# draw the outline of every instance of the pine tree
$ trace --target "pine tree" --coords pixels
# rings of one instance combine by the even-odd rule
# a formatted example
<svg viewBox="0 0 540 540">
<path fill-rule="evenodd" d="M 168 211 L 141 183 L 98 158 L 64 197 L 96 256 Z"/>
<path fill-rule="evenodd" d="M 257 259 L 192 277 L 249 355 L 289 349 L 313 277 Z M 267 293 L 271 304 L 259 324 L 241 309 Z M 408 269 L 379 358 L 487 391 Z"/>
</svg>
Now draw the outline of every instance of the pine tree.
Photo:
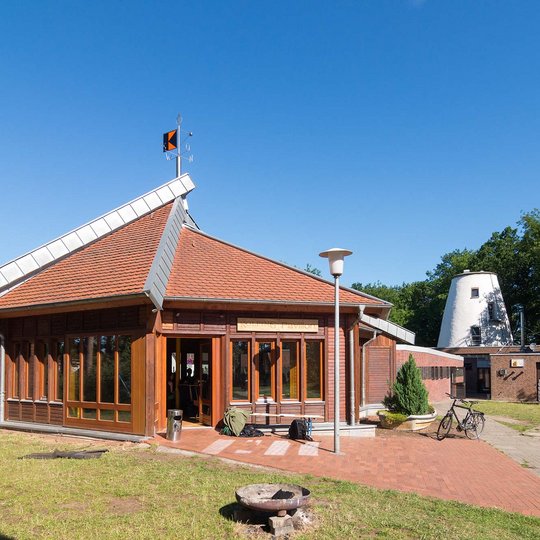
<svg viewBox="0 0 540 540">
<path fill-rule="evenodd" d="M 395 383 L 393 384 L 391 396 L 385 398 L 385 404 L 391 411 L 407 415 L 420 415 L 429 413 L 428 392 L 422 380 L 420 371 L 417 367 L 414 358 L 411 353 L 407 362 L 402 365 L 397 374 Z"/>
</svg>

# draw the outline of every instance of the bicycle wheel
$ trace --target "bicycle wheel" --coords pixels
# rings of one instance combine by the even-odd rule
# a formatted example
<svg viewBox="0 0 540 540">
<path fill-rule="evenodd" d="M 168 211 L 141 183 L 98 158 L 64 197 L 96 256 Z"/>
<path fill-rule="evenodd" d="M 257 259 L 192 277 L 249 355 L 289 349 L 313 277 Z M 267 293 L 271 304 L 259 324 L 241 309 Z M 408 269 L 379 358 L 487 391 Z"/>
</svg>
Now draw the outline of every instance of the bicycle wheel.
<svg viewBox="0 0 540 540">
<path fill-rule="evenodd" d="M 452 415 L 448 414 L 443 417 L 443 418 L 440 423 L 437 432 L 437 438 L 438 440 L 442 440 L 447 436 L 451 429 L 452 423 Z"/>
<path fill-rule="evenodd" d="M 484 425 L 484 420 L 483 415 L 477 414 L 471 414 L 467 420 L 465 426 L 465 432 L 466 436 L 470 439 L 478 439 L 481 432 L 482 432 Z"/>
<path fill-rule="evenodd" d="M 483 413 L 480 413 L 478 416 L 477 433 L 479 437 L 481 433 L 482 433 L 485 425 L 485 418 Z"/>
</svg>

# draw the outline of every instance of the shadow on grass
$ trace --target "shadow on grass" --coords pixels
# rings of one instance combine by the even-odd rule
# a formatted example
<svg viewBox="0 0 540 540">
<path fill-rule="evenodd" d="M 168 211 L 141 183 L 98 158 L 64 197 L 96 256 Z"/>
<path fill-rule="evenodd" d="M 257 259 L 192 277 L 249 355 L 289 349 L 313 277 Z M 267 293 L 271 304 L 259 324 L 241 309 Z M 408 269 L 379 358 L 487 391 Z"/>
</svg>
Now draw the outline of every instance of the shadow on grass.
<svg viewBox="0 0 540 540">
<path fill-rule="evenodd" d="M 220 508 L 219 512 L 221 516 L 229 521 L 231 521 L 262 530 L 265 532 L 269 532 L 269 518 L 275 514 L 248 509 L 237 503 L 231 503 Z"/>
<path fill-rule="evenodd" d="M 17 540 L 13 537 L 12 537 L 5 535 L 0 532 L 0 540 Z"/>
</svg>

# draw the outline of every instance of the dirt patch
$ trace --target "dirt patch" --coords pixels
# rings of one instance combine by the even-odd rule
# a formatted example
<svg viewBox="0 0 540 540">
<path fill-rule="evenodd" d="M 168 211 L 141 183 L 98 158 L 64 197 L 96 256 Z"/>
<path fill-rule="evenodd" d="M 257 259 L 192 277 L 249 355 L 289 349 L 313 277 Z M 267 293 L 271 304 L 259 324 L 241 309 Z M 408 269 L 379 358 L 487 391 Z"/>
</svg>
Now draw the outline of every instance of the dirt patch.
<svg viewBox="0 0 540 540">
<path fill-rule="evenodd" d="M 132 514 L 142 510 L 143 509 L 143 505 L 138 498 L 132 497 L 128 497 L 124 498 L 115 498 L 110 500 L 107 509 L 109 513 L 119 516 Z"/>
<path fill-rule="evenodd" d="M 89 509 L 89 505 L 87 502 L 81 501 L 71 501 L 73 502 L 64 503 L 59 505 L 61 509 L 67 510 L 78 513 L 84 513 Z"/>
</svg>

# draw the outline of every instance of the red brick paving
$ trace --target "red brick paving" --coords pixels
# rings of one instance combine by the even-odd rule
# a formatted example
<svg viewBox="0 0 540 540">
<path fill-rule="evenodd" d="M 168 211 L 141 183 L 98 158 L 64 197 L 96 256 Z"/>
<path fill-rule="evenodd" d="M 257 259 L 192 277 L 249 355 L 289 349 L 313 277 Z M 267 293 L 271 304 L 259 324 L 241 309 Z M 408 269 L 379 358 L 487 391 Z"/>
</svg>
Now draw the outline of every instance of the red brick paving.
<svg viewBox="0 0 540 540">
<path fill-rule="evenodd" d="M 454 500 L 479 506 L 491 507 L 540 517 L 540 478 L 518 464 L 483 441 L 473 441 L 459 437 L 438 441 L 428 436 L 388 432 L 373 438 L 341 437 L 342 455 L 332 454 L 333 440 L 332 436 L 314 436 L 320 443 L 319 456 L 300 456 L 297 451 L 304 442 L 288 440 L 285 435 L 269 435 L 256 439 L 233 438 L 220 435 L 212 429 L 183 429 L 180 442 L 173 443 L 159 436 L 155 439 L 159 444 L 190 451 L 202 453 L 210 444 L 218 440 L 234 441 L 231 445 L 219 453 L 218 457 L 281 469 L 287 471 L 330 477 L 384 489 L 392 489 L 449 500 Z M 277 440 L 285 440 L 291 444 L 284 456 L 263 455 L 269 446 Z"/>
</svg>

